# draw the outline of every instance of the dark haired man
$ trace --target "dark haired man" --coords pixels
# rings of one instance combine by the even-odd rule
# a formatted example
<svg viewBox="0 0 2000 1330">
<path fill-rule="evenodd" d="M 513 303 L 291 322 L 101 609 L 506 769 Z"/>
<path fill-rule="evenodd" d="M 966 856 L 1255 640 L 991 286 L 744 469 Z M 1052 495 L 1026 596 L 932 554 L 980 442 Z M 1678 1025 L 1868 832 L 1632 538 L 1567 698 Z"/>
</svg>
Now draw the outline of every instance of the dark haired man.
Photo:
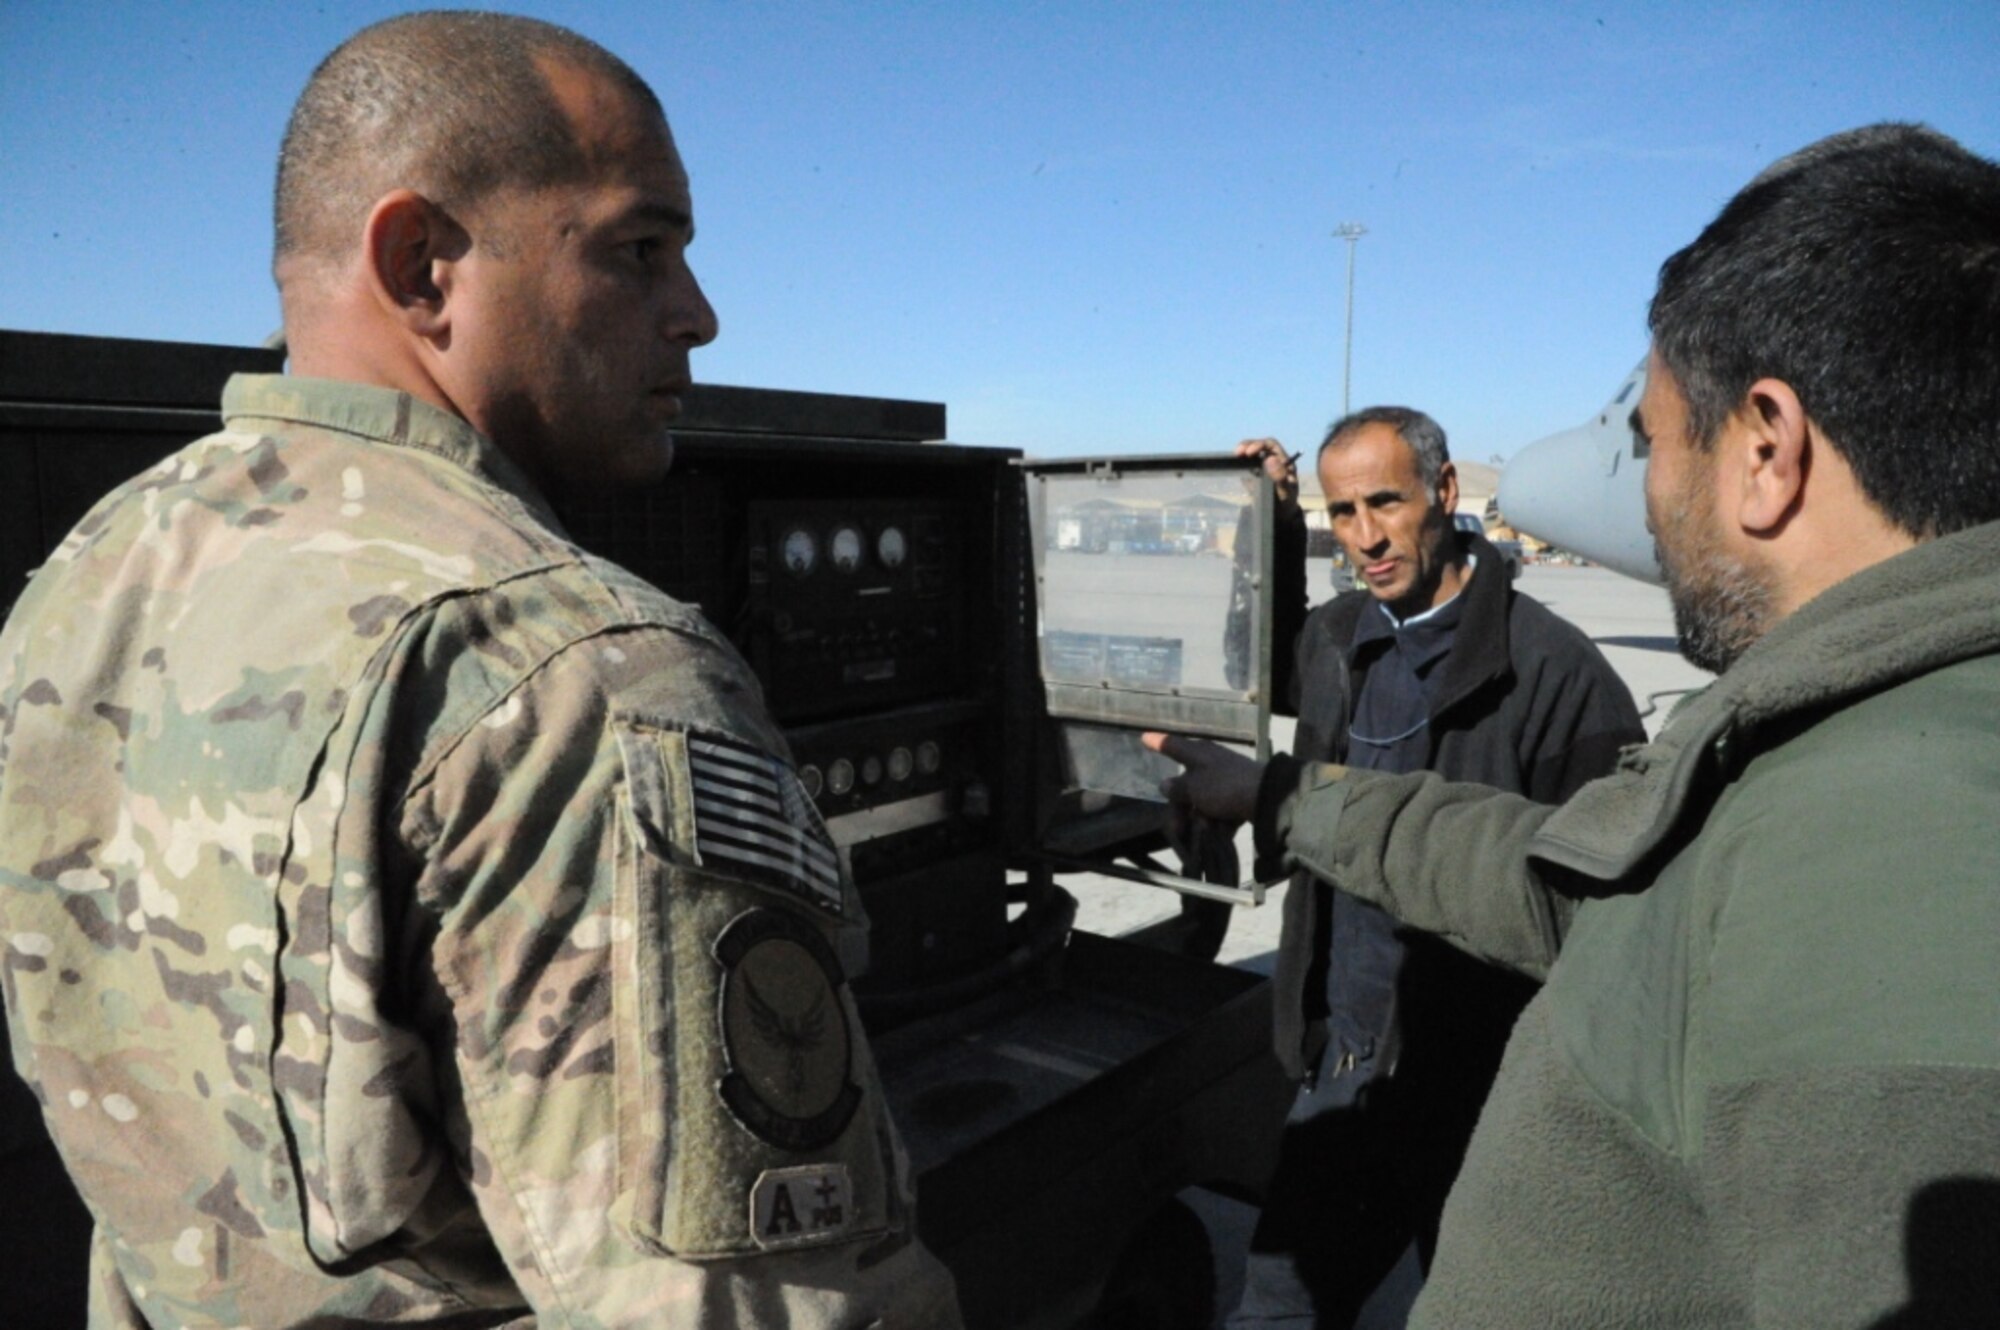
<svg viewBox="0 0 2000 1330">
<path fill-rule="evenodd" d="M 1453 526 L 1459 486 L 1443 428 L 1423 411 L 1384 405 L 1354 412 L 1331 425 L 1316 456 L 1326 515 L 1361 585 L 1314 610 L 1303 622 L 1303 524 L 1285 450 L 1273 440 L 1246 441 L 1237 451 L 1272 470 L 1282 502 L 1279 637 L 1295 644 L 1278 683 L 1298 720 L 1293 757 L 1389 772 L 1427 771 L 1555 802 L 1614 767 L 1620 748 L 1645 739 L 1631 696 L 1603 656 L 1581 632 L 1517 590 L 1498 550 Z M 1276 1040 L 1279 1059 L 1306 1087 L 1290 1115 L 1247 1265 L 1243 1298 L 1228 1324 L 1243 1328 L 1348 1327 L 1411 1243 L 1428 1266 L 1440 1213 L 1516 1016 L 1535 989 L 1529 979 L 1469 957 L 1435 938 L 1402 929 L 1380 909 L 1299 873 L 1288 893 L 1277 971 Z"/>
<path fill-rule="evenodd" d="M 1418 1324 L 1505 1327 L 1631 1325 L 1852 1326 L 1992 1324 L 2000 1233 L 2000 900 L 2000 431 L 2000 166 L 1921 126 L 1883 125 L 1832 137 L 1780 162 L 1742 190 L 1692 244 L 1665 262 L 1651 310 L 1652 360 L 1636 423 L 1651 446 L 1646 493 L 1685 652 L 1722 675 L 1679 708 L 1660 737 L 1557 809 L 1427 777 L 1384 777 L 1280 760 L 1265 773 L 1200 744 L 1153 739 L 1191 767 L 1173 794 L 1210 813 L 1254 814 L 1263 848 L 1470 950 L 1548 979 L 1521 1019 L 1451 1197 Z"/>
<path fill-rule="evenodd" d="M 906 1178 L 843 971 L 863 923 L 854 895 L 741 659 L 700 614 L 575 547 L 550 513 L 549 495 L 661 475 L 693 349 L 716 336 L 716 320 L 685 260 L 694 225 L 687 180 L 657 99 L 617 57 L 559 27 L 495 14 L 429 12 L 370 27 L 327 57 L 304 91 L 283 144 L 275 262 L 294 374 L 231 380 L 225 426 L 103 499 L 35 577 L 0 637 L 0 925 L 14 1050 L 95 1219 L 91 1325 L 954 1326 L 950 1278 L 915 1240 Z"/>
</svg>

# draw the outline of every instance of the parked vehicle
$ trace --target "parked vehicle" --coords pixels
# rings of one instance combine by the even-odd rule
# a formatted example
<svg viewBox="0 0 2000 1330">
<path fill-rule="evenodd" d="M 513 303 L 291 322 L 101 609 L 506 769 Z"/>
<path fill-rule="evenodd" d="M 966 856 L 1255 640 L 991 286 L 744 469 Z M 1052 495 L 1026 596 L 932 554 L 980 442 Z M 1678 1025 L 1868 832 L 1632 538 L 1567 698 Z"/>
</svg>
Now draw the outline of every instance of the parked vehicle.
<svg viewBox="0 0 2000 1330">
<path fill-rule="evenodd" d="M 1502 538 L 1489 541 L 1505 560 L 1510 579 L 1518 579 L 1525 561 L 1524 546 L 1520 540 L 1512 538 Z M 1453 519 L 1455 528 L 1474 535 L 1485 535 L 1485 527 L 1480 518 L 1468 513 L 1456 513 Z"/>
</svg>

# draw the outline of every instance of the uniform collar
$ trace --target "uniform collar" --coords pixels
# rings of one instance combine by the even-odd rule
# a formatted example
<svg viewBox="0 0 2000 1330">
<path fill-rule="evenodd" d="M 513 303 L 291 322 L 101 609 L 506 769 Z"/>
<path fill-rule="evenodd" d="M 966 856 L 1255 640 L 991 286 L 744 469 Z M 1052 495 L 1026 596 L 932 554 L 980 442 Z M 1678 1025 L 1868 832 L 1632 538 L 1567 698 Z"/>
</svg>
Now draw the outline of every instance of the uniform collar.
<svg viewBox="0 0 2000 1330">
<path fill-rule="evenodd" d="M 562 527 L 546 499 L 523 470 L 496 445 L 459 417 L 403 392 L 379 386 L 287 375 L 235 374 L 229 379 L 221 399 L 224 422 L 271 420 L 341 431 L 380 444 L 412 448 L 447 461 L 522 502 L 536 518 L 560 534 Z"/>
</svg>

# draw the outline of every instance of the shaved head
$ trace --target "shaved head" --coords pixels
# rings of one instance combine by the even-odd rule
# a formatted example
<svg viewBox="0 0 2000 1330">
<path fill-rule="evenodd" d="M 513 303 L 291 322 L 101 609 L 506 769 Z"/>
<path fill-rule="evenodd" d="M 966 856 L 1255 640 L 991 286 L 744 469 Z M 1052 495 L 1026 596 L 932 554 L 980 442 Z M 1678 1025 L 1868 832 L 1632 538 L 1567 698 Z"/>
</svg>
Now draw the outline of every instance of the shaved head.
<svg viewBox="0 0 2000 1330">
<path fill-rule="evenodd" d="M 549 66 L 569 66 L 597 76 L 659 114 L 659 100 L 631 68 L 603 48 L 571 31 L 532 19 L 480 12 L 438 11 L 402 15 L 364 29 L 331 53 L 314 72 L 294 109 L 282 144 L 276 192 L 274 266 L 283 285 L 288 266 L 338 264 L 353 252 L 372 204 L 389 191 L 407 187 L 452 212 L 472 211 L 500 186 L 538 187 L 578 179 L 587 167 L 565 111 L 549 87 Z"/>
</svg>

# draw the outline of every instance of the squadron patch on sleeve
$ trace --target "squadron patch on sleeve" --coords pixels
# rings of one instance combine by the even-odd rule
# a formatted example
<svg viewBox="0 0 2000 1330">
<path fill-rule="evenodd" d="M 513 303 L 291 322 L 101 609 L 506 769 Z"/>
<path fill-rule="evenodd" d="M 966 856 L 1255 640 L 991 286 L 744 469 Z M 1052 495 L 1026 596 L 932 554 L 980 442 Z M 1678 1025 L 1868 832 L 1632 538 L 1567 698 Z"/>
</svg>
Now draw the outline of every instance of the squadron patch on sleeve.
<svg viewBox="0 0 2000 1330">
<path fill-rule="evenodd" d="M 844 900 L 840 861 L 815 807 L 788 765 L 748 745 L 708 735 L 688 735 L 687 758 L 692 787 L 696 853 L 704 865 L 771 886 L 838 916 L 843 912 Z"/>
<path fill-rule="evenodd" d="M 845 981 L 834 953 L 819 932 L 800 919 L 777 909 L 755 908 L 736 917 L 717 938 L 713 952 L 722 967 L 718 1016 L 726 1072 L 717 1090 L 736 1121 L 763 1141 L 795 1153 L 823 1148 L 840 1137 L 863 1099 L 852 1079 L 852 1035 L 839 991 Z"/>
<path fill-rule="evenodd" d="M 848 1166 L 836 1163 L 764 1171 L 758 1178 L 751 1192 L 751 1236 L 758 1246 L 769 1249 L 796 1246 L 837 1239 L 854 1226 L 852 1187 Z"/>
</svg>

